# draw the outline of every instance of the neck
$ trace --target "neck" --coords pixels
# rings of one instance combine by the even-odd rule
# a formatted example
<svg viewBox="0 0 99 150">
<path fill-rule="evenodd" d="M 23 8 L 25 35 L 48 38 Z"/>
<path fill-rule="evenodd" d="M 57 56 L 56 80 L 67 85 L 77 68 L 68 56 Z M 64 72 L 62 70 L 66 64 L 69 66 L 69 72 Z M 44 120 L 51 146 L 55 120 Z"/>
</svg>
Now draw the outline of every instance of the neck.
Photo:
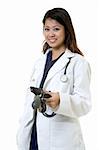
<svg viewBox="0 0 99 150">
<path fill-rule="evenodd" d="M 65 53 L 66 48 L 57 49 L 53 49 L 52 47 L 52 60 L 57 59 L 64 51 Z"/>
</svg>

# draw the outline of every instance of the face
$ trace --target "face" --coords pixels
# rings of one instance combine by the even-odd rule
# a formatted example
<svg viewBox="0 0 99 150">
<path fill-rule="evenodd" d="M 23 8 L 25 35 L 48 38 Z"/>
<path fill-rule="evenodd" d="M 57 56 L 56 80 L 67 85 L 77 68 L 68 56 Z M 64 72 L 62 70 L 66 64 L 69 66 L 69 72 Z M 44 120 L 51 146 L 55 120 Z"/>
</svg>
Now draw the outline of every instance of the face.
<svg viewBox="0 0 99 150">
<path fill-rule="evenodd" d="M 45 24 L 43 28 L 43 31 L 45 39 L 49 46 L 53 48 L 54 49 L 58 49 L 65 48 L 65 43 L 64 45 L 65 37 L 65 30 L 64 26 L 60 24 L 60 23 L 53 19 L 49 18 L 47 20 L 46 18 Z"/>
</svg>

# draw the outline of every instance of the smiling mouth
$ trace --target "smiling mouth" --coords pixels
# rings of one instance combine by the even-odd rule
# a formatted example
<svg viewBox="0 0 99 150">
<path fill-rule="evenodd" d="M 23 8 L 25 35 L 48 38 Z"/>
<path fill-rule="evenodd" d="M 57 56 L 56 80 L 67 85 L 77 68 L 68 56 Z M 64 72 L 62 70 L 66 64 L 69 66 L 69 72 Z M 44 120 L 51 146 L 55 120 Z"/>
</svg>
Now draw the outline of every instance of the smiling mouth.
<svg viewBox="0 0 99 150">
<path fill-rule="evenodd" d="M 48 41 L 52 43 L 56 42 L 56 39 L 52 39 L 48 40 Z"/>
</svg>

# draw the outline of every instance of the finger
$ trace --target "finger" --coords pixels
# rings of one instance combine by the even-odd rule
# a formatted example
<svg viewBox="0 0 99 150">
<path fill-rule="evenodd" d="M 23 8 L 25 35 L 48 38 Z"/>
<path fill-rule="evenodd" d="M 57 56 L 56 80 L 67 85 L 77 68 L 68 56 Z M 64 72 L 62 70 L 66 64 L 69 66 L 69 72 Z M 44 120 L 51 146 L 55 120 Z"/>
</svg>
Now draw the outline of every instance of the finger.
<svg viewBox="0 0 99 150">
<path fill-rule="evenodd" d="M 52 100 L 52 98 L 44 98 L 44 101 L 47 102 L 51 102 Z"/>
<path fill-rule="evenodd" d="M 54 106 L 55 108 L 55 102 L 51 101 L 46 102 L 47 105 L 53 108 Z"/>
</svg>

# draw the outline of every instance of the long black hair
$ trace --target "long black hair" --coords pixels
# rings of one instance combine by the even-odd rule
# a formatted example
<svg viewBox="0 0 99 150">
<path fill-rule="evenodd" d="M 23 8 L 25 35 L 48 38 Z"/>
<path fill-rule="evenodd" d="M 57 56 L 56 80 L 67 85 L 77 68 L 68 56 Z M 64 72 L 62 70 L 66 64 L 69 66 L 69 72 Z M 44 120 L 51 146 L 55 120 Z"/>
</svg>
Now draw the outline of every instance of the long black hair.
<svg viewBox="0 0 99 150">
<path fill-rule="evenodd" d="M 50 10 L 49 10 L 46 12 L 42 22 L 43 22 L 43 25 L 45 25 L 45 23 L 46 19 L 50 18 L 55 20 L 60 23 L 60 24 L 64 26 L 65 30 L 65 35 L 66 33 L 65 40 L 65 44 L 66 48 L 67 48 L 72 52 L 77 53 L 83 56 L 83 54 L 79 49 L 77 45 L 75 33 L 72 23 L 71 18 L 69 14 L 65 9 L 61 8 L 54 8 Z M 46 52 L 49 47 L 50 49 L 50 47 L 46 41 L 43 46 L 43 53 L 44 53 Z"/>
</svg>

